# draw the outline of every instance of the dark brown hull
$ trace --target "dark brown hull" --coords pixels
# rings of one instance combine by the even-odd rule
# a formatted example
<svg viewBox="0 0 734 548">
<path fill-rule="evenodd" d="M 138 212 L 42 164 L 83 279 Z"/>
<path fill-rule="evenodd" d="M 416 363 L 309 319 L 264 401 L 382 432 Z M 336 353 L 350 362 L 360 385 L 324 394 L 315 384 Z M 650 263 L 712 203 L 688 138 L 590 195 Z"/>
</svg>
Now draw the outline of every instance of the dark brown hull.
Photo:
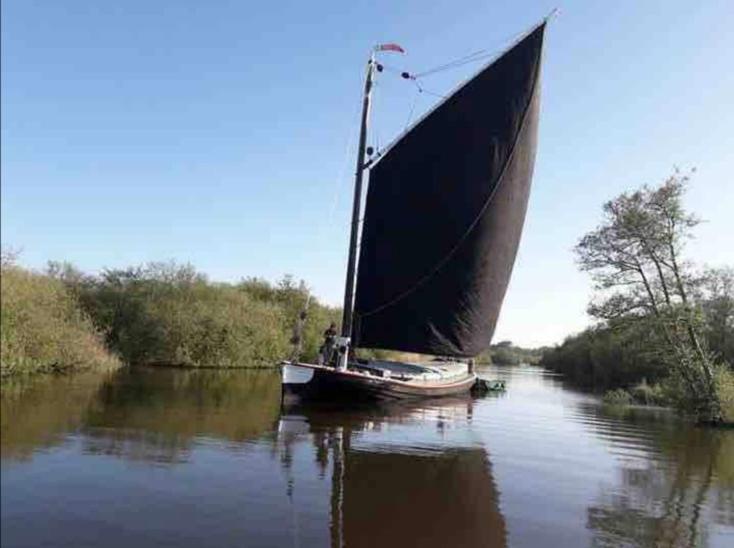
<svg viewBox="0 0 734 548">
<path fill-rule="evenodd" d="M 309 382 L 298 384 L 283 383 L 284 393 L 310 399 L 337 399 L 341 398 L 390 400 L 401 399 L 439 397 L 468 393 L 476 382 L 476 375 L 467 374 L 458 378 L 455 377 L 445 381 L 405 381 L 381 378 L 350 371 L 339 371 L 332 368 L 307 364 L 297 364 L 298 367 L 304 367 L 313 370 L 313 376 Z"/>
</svg>

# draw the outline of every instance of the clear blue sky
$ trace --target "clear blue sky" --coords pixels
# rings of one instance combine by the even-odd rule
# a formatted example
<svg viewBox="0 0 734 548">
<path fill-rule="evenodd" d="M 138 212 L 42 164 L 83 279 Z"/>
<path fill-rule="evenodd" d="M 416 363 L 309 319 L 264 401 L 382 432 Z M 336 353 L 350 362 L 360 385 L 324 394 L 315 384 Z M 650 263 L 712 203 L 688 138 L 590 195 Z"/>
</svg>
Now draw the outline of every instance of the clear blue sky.
<svg viewBox="0 0 734 548">
<path fill-rule="evenodd" d="M 734 264 L 734 1 L 467 1 L 270 2 L 157 0 L 117 2 L 2 0 L 2 244 L 22 249 L 22 263 L 41 268 L 48 259 L 68 260 L 87 271 L 165 259 L 189 261 L 216 281 L 258 276 L 274 280 L 288 273 L 304 279 L 325 302 L 339 303 L 343 289 L 355 135 L 363 65 L 370 45 L 388 40 L 400 43 L 409 53 L 384 59 L 393 65 L 419 71 L 484 48 L 497 49 L 558 6 L 562 12 L 549 26 L 546 43 L 539 153 L 524 236 L 496 336 L 528 345 L 556 342 L 590 322 L 584 312 L 591 288 L 586 276 L 576 271 L 571 250 L 578 237 L 597 223 L 602 201 L 642 183 L 657 183 L 676 166 L 699 168 L 686 204 L 707 220 L 689 249 L 691 259 L 713 265 Z M 416 93 L 408 83 L 383 74 L 377 89 L 373 135 L 383 146 L 404 127 Z M 468 66 L 425 81 L 426 88 L 443 93 L 478 67 Z M 430 107 L 435 98 L 419 96 L 415 115 Z"/>
</svg>

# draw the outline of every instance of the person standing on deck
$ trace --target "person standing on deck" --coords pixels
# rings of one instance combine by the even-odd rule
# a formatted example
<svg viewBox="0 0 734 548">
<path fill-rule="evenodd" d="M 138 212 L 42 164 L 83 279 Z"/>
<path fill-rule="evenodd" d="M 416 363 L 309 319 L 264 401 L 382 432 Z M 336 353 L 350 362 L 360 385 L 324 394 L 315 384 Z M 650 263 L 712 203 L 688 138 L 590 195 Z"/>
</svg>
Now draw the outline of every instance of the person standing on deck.
<svg viewBox="0 0 734 548">
<path fill-rule="evenodd" d="M 293 346 L 293 350 L 291 358 L 291 362 L 298 362 L 301 356 L 303 339 L 303 332 L 306 320 L 308 315 L 306 310 L 304 309 L 300 314 L 293 327 L 293 333 L 290 341 Z"/>
<path fill-rule="evenodd" d="M 327 330 L 324 331 L 324 342 L 321 347 L 320 352 L 320 362 L 329 366 L 333 353 L 337 332 L 336 324 L 332 322 Z"/>
</svg>

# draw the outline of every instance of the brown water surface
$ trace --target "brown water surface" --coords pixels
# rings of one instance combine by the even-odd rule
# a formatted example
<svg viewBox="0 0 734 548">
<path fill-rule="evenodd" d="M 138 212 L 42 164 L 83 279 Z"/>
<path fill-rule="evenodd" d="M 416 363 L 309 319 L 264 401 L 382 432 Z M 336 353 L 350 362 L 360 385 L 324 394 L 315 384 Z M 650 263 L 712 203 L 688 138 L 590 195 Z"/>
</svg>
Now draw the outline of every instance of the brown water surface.
<svg viewBox="0 0 734 548">
<path fill-rule="evenodd" d="M 596 399 L 565 388 L 558 378 L 534 367 L 485 370 L 485 377 L 507 379 L 507 394 L 480 399 L 457 398 L 384 406 L 280 406 L 279 375 L 269 372 L 157 369 L 132 369 L 104 375 L 82 375 L 3 384 L 1 401 L 2 547 L 45 546 L 178 546 L 358 546 L 734 546 L 734 432 L 697 428 L 660 409 L 605 409 Z"/>
</svg>

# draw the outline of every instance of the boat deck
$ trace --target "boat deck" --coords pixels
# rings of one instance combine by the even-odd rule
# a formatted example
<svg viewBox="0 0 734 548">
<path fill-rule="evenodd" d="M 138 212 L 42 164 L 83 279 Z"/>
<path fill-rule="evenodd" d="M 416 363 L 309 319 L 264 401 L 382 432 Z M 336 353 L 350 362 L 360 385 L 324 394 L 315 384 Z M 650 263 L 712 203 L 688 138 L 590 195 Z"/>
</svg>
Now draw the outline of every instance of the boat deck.
<svg viewBox="0 0 734 548">
<path fill-rule="evenodd" d="M 359 371 L 374 375 L 383 376 L 387 370 L 392 378 L 404 380 L 433 380 L 446 379 L 458 376 L 465 376 L 467 373 L 467 363 L 451 361 L 437 361 L 426 364 L 420 364 L 399 362 L 384 360 L 365 360 L 348 364 L 350 369 Z"/>
</svg>

